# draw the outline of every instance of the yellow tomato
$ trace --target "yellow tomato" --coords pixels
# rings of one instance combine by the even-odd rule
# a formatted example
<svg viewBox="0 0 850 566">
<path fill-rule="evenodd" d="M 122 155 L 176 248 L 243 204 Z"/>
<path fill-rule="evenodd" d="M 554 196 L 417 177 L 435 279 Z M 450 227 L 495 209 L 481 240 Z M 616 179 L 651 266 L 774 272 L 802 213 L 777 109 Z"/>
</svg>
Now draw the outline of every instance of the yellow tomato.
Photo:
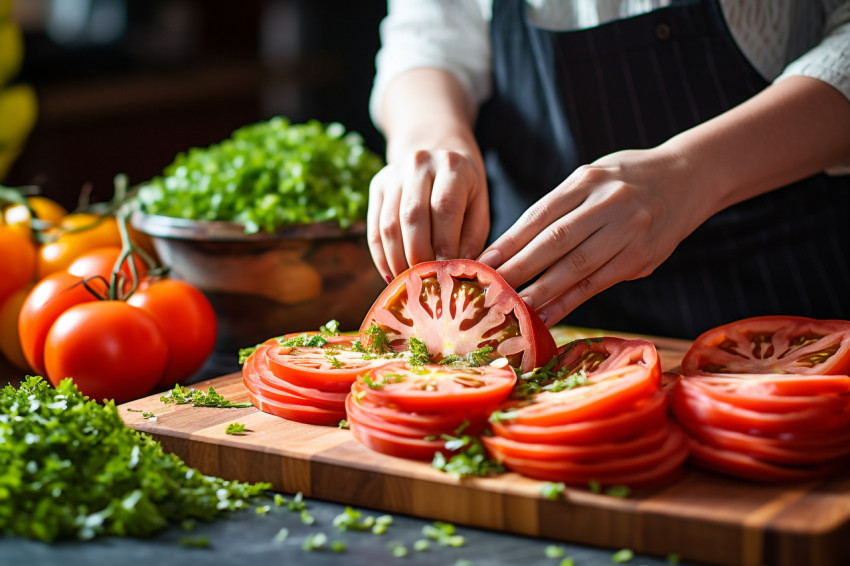
<svg viewBox="0 0 850 566">
<path fill-rule="evenodd" d="M 29 238 L 17 231 L 3 225 L 0 229 L 0 264 L 2 271 L 2 277 L 0 277 L 0 303 L 5 302 L 6 298 L 32 281 L 35 268 L 36 258 L 35 248 Z"/>
<path fill-rule="evenodd" d="M 54 225 L 59 225 L 63 218 L 68 214 L 66 209 L 54 201 L 45 197 L 37 196 L 27 197 L 27 201 L 29 205 L 35 212 L 38 219 Z M 6 209 L 3 215 L 5 219 L 6 224 L 23 232 L 28 236 L 30 232 L 30 211 L 24 206 L 19 204 L 10 206 Z"/>
<path fill-rule="evenodd" d="M 22 351 L 18 328 L 18 318 L 23 304 L 34 284 L 30 283 L 7 298 L 0 306 L 0 352 L 12 363 L 17 367 L 25 371 L 32 371 Z"/>
<path fill-rule="evenodd" d="M 66 269 L 74 260 L 87 251 L 97 248 L 111 246 L 121 246 L 121 239 L 115 217 L 86 213 L 75 213 L 67 216 L 60 222 L 60 234 L 56 240 L 42 246 L 39 253 L 38 264 L 38 272 L 39 278 Z"/>
</svg>

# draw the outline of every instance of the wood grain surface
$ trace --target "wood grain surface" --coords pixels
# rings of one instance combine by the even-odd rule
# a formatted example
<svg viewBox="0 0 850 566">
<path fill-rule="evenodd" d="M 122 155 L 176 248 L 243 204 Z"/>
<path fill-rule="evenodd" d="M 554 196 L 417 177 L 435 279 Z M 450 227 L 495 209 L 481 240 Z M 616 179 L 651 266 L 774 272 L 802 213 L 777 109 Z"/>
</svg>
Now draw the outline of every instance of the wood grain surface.
<svg viewBox="0 0 850 566">
<path fill-rule="evenodd" d="M 153 434 L 166 448 L 206 474 L 252 482 L 269 481 L 275 489 L 340 503 L 506 532 L 664 556 L 676 554 L 685 559 L 724 565 L 833 566 L 850 564 L 850 472 L 828 481 L 798 484 L 766 485 L 688 469 L 683 479 L 667 488 L 634 492 L 625 500 L 569 487 L 559 500 L 547 500 L 540 495 L 541 482 L 510 473 L 484 478 L 456 479 L 425 464 L 378 454 L 360 445 L 347 430 L 294 423 L 252 409 L 221 409 L 162 404 L 159 394 L 121 405 L 121 415 L 130 427 Z M 231 401 L 247 402 L 248 396 L 238 373 L 193 385 L 199 389 L 211 386 Z M 665 371 L 676 368 L 689 343 L 680 340 L 646 337 L 657 345 Z M 559 328 L 553 331 L 559 344 L 577 336 L 602 335 L 606 332 Z M 239 436 L 225 434 L 227 423 L 245 423 L 247 434 Z M 156 419 L 145 419 L 138 410 L 154 412 Z"/>
</svg>

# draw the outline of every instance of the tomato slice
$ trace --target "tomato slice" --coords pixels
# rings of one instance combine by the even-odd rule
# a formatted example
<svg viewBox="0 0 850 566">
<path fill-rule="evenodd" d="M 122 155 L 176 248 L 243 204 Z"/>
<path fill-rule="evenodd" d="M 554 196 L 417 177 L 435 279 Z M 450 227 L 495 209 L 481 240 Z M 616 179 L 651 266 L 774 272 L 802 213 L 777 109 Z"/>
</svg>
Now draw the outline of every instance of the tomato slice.
<svg viewBox="0 0 850 566">
<path fill-rule="evenodd" d="M 515 412 L 514 423 L 541 426 L 562 425 L 586 420 L 604 418 L 627 410 L 634 406 L 638 401 L 649 397 L 659 390 L 661 374 L 643 365 L 635 364 L 601 372 L 594 373 L 587 376 L 587 384 L 556 392 L 546 391 L 534 395 L 530 400 L 530 405 L 523 402 L 507 402 L 503 408 Z"/>
<path fill-rule="evenodd" d="M 718 449 L 744 454 L 770 463 L 792 465 L 817 465 L 844 459 L 850 456 L 850 434 L 845 434 L 835 439 L 828 437 L 826 442 L 816 443 L 810 442 L 802 443 L 725 430 L 690 422 L 680 423 L 690 435 L 705 444 Z"/>
<path fill-rule="evenodd" d="M 364 425 L 384 431 L 395 435 L 416 438 L 424 438 L 433 437 L 438 439 L 443 435 L 453 435 L 458 429 L 463 428 L 463 434 L 478 435 L 484 427 L 485 417 L 481 415 L 475 420 L 464 419 L 459 422 L 454 422 L 449 425 L 431 427 L 419 426 L 396 420 L 388 420 L 374 414 L 358 402 L 354 394 L 348 396 L 345 405 L 349 420 L 353 418 Z"/>
<path fill-rule="evenodd" d="M 365 397 L 379 405 L 393 405 L 405 411 L 424 412 L 472 411 L 494 407 L 508 396 L 516 382 L 516 373 L 508 366 L 499 367 L 489 366 L 465 368 L 428 364 L 415 368 L 401 361 L 390 364 L 385 364 L 357 378 L 357 383 L 361 391 L 365 392 Z"/>
<path fill-rule="evenodd" d="M 276 377 L 300 387 L 310 388 L 336 392 L 348 392 L 357 376 L 394 360 L 383 358 L 364 358 L 363 354 L 352 349 L 350 343 L 340 341 L 329 343 L 322 347 L 279 347 L 270 349 L 267 354 L 268 366 Z"/>
<path fill-rule="evenodd" d="M 500 357 L 507 357 L 511 365 L 525 372 L 546 364 L 557 351 L 554 339 L 539 317 L 491 267 L 471 260 L 451 260 L 420 263 L 399 275 L 380 295 L 366 316 L 360 329 L 360 339 L 365 344 L 372 344 L 372 337 L 367 331 L 374 323 L 386 333 L 393 351 L 407 350 L 411 337 L 422 339 L 434 363 L 454 354 L 462 356 L 489 346 Z"/>
<path fill-rule="evenodd" d="M 691 391 L 686 387 L 679 386 L 674 391 L 672 397 L 672 409 L 677 418 L 686 421 L 691 421 L 719 428 L 744 432 L 771 435 L 794 432 L 803 430 L 813 432 L 845 432 L 850 426 L 850 411 L 831 411 L 815 408 L 783 413 L 767 413 L 755 411 L 717 400 L 696 391 Z"/>
<path fill-rule="evenodd" d="M 726 374 L 714 376 L 691 376 L 682 378 L 680 386 L 687 391 L 697 392 L 713 399 L 757 412 L 785 413 L 813 409 L 819 409 L 834 412 L 850 407 L 850 395 L 807 393 L 800 390 L 800 395 L 789 396 L 775 391 L 788 391 L 788 376 L 784 374 Z M 850 385 L 850 377 L 842 376 L 812 376 L 813 389 L 823 390 L 824 380 L 833 380 L 846 379 Z M 804 382 L 794 387 L 803 390 Z M 797 382 L 810 379 L 808 375 Z"/>
<path fill-rule="evenodd" d="M 704 333 L 696 339 L 683 358 L 682 371 L 684 375 L 727 373 L 769 373 L 837 375 L 850 375 L 850 321 L 834 320 L 822 320 L 793 316 L 763 316 L 745 319 L 717 327 Z"/>
<path fill-rule="evenodd" d="M 691 458 L 691 462 L 700 467 L 722 474 L 760 481 L 769 482 L 793 482 L 806 481 L 826 477 L 834 473 L 839 469 L 839 465 L 832 463 L 810 466 L 788 466 L 770 463 L 753 457 L 749 455 L 713 447 L 691 437 L 689 443 Z"/>
<path fill-rule="evenodd" d="M 611 416 L 561 425 L 540 426 L 517 424 L 510 421 L 491 422 L 490 426 L 497 435 L 518 442 L 533 443 L 582 445 L 623 440 L 643 434 L 647 431 L 661 426 L 666 422 L 667 402 L 668 397 L 664 392 L 658 391 L 646 399 L 641 400 L 632 408 Z"/>
<path fill-rule="evenodd" d="M 341 410 L 344 405 L 347 392 L 332 392 L 316 389 L 296 386 L 275 376 L 268 366 L 266 355 L 275 346 L 261 345 L 244 364 L 251 367 L 256 374 L 259 386 L 266 390 L 276 391 L 281 394 L 299 398 L 316 406 L 331 409 Z"/>
<path fill-rule="evenodd" d="M 657 351 L 654 345 L 650 341 L 635 339 L 625 339 L 617 337 L 599 337 L 597 338 L 583 338 L 566 344 L 558 349 L 558 360 L 556 369 L 572 373 L 582 371 L 589 375 L 635 364 L 640 364 L 649 368 L 651 372 L 661 374 L 660 363 Z"/>
<path fill-rule="evenodd" d="M 586 485 L 592 480 L 606 486 L 611 485 L 645 486 L 666 483 L 677 477 L 681 472 L 681 466 L 688 455 L 688 440 L 677 424 L 669 423 L 669 433 L 663 444 L 655 450 L 641 454 L 605 461 L 579 462 L 567 460 L 561 461 L 545 461 L 512 457 L 495 451 L 494 456 L 508 468 L 523 475 L 546 481 L 562 482 L 573 485 Z"/>
<path fill-rule="evenodd" d="M 669 427 L 664 424 L 632 439 L 580 445 L 556 444 L 537 444 L 517 441 L 497 436 L 482 436 L 481 440 L 489 451 L 508 457 L 541 461 L 600 461 L 633 456 L 644 452 L 656 450 L 669 437 Z"/>
<path fill-rule="evenodd" d="M 349 426 L 353 435 L 360 443 L 374 451 L 392 456 L 410 459 L 431 461 L 436 452 L 448 453 L 445 449 L 445 441 L 437 439 L 433 440 L 427 440 L 423 437 L 418 438 L 399 435 L 366 425 L 355 416 L 354 418 L 349 417 Z"/>
<path fill-rule="evenodd" d="M 346 418 L 345 411 L 333 411 L 311 406 L 277 401 L 266 397 L 246 383 L 251 402 L 260 411 L 292 421 L 308 424 L 319 425 L 336 425 Z"/>
</svg>

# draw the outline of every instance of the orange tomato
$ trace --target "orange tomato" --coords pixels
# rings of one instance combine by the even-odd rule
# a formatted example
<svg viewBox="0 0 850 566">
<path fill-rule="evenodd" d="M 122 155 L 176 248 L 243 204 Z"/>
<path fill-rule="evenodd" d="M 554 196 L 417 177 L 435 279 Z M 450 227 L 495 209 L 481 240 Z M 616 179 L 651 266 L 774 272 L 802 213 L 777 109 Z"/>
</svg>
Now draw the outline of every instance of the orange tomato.
<svg viewBox="0 0 850 566">
<path fill-rule="evenodd" d="M 18 318 L 24 302 L 34 284 L 30 283 L 12 294 L 0 306 L 0 352 L 15 366 L 25 371 L 31 371 L 22 349 L 18 329 Z"/>
<path fill-rule="evenodd" d="M 56 202 L 45 197 L 37 196 L 27 197 L 28 204 L 34 211 L 38 219 L 58 226 L 62 220 L 68 213 L 66 209 Z M 20 204 L 7 207 L 3 215 L 7 225 L 21 231 L 29 237 L 30 231 L 30 212 L 28 208 Z"/>
<path fill-rule="evenodd" d="M 116 220 L 113 216 L 102 216 L 90 213 L 72 213 L 61 220 L 60 227 L 62 231 L 56 240 L 42 246 L 39 253 L 38 264 L 38 276 L 42 278 L 50 274 L 67 269 L 74 260 L 87 251 L 97 248 L 111 246 L 121 246 L 121 239 Z"/>
<path fill-rule="evenodd" d="M 0 265 L 2 265 L 2 277 L 0 277 L 0 305 L 12 294 L 26 285 L 32 280 L 36 263 L 36 251 L 30 239 L 22 233 L 7 226 L 0 226 Z"/>
</svg>

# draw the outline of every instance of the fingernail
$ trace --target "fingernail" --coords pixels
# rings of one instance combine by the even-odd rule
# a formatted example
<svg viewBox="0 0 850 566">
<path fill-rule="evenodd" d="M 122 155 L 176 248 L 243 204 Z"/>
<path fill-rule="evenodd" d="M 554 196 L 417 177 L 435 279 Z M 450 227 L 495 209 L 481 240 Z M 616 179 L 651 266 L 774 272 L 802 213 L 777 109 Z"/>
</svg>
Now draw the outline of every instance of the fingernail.
<svg viewBox="0 0 850 566">
<path fill-rule="evenodd" d="M 544 324 L 546 323 L 547 319 L 546 313 L 542 311 L 538 311 L 537 313 L 541 320 Z"/>
<path fill-rule="evenodd" d="M 478 261 L 487 265 L 494 268 L 502 263 L 502 255 L 500 251 L 495 249 L 487 251 L 483 254 L 481 256 Z"/>
<path fill-rule="evenodd" d="M 391 276 L 387 275 L 386 274 L 385 279 L 388 284 L 392 282 L 392 280 Z"/>
</svg>

